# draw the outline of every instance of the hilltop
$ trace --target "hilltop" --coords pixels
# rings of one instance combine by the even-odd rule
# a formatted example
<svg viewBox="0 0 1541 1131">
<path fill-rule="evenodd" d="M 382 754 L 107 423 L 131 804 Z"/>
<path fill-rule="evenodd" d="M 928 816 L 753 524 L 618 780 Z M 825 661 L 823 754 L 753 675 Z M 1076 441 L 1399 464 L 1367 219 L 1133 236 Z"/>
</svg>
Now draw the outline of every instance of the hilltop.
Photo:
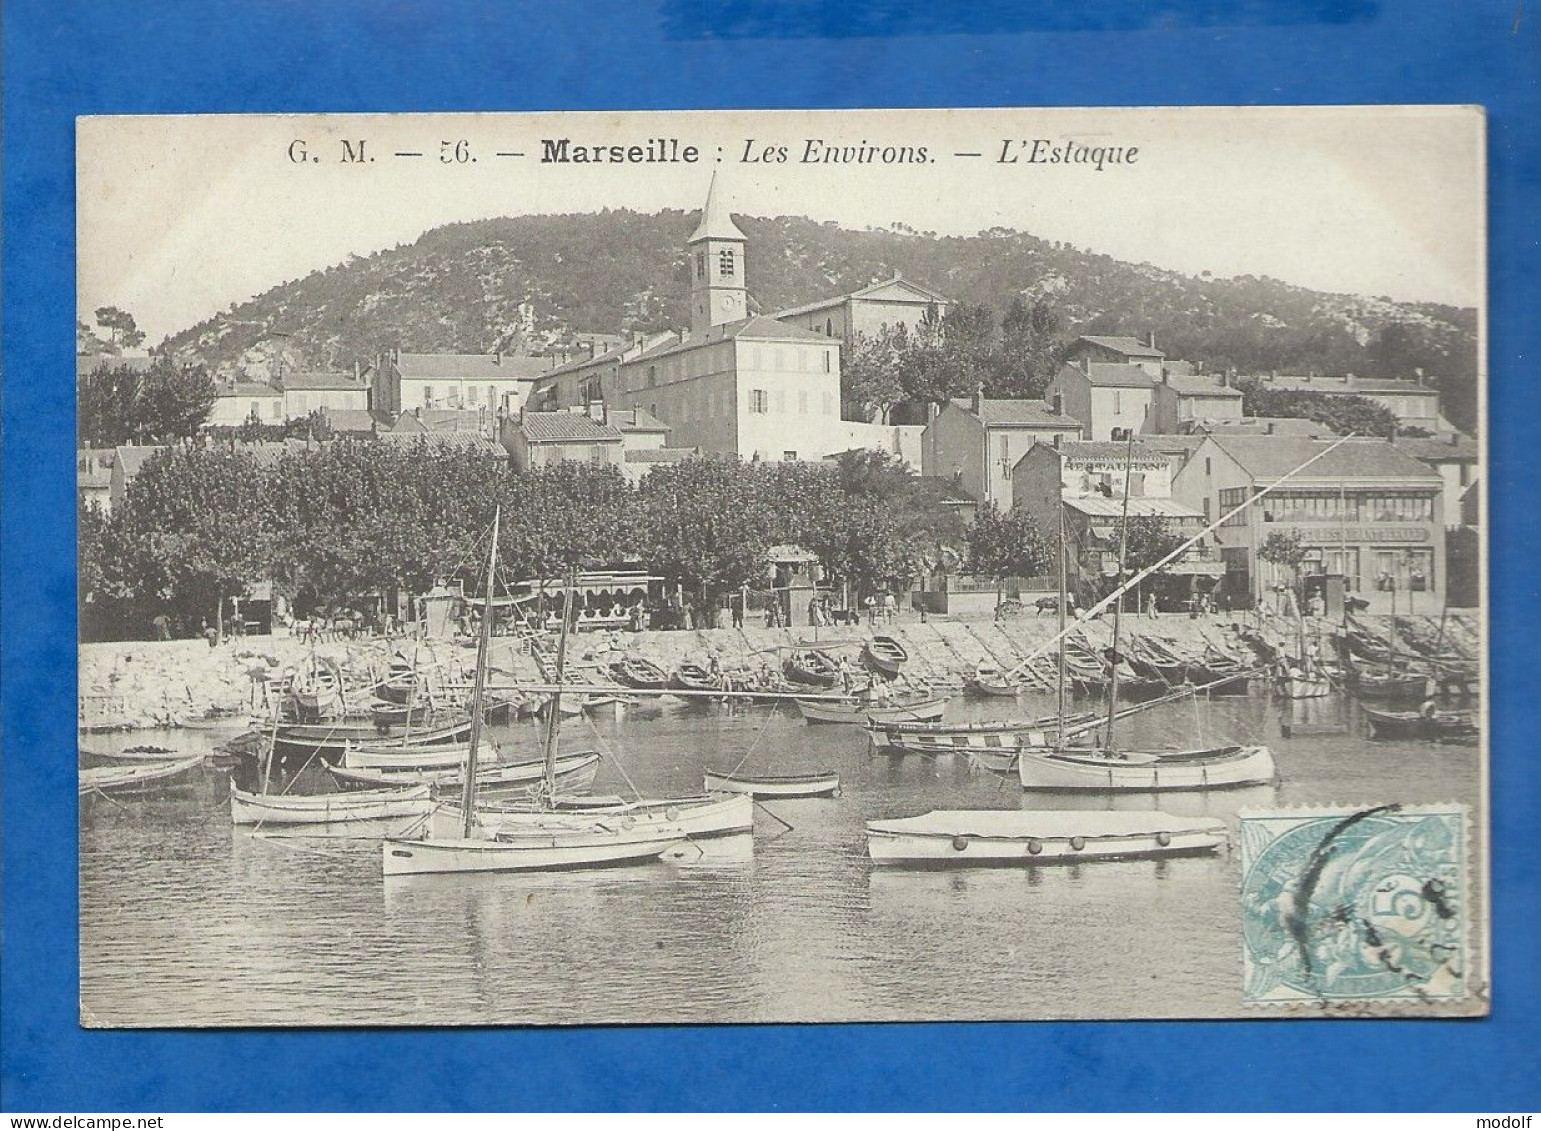
<svg viewBox="0 0 1541 1131">
<path fill-rule="evenodd" d="M 1016 294 L 1046 302 L 1059 313 L 1063 334 L 1155 332 L 1166 355 L 1239 371 L 1322 372 L 1409 376 L 1416 365 L 1440 381 L 1452 420 L 1471 428 L 1475 417 L 1477 315 L 1473 309 L 1315 291 L 1265 277 L 1190 276 L 997 227 L 968 237 L 942 237 L 905 228 L 856 231 L 802 217 L 736 217 L 748 244 L 752 296 L 766 312 L 846 292 L 899 273 L 960 300 L 1004 310 Z M 682 245 L 697 216 L 676 209 L 648 215 L 619 209 L 595 214 L 523 216 L 452 224 L 430 230 L 414 242 L 339 264 L 278 286 L 167 339 L 160 349 L 224 372 L 263 373 L 279 354 L 287 365 L 343 369 L 391 345 L 411 350 L 540 352 L 577 332 L 653 330 L 685 326 L 688 277 Z"/>
</svg>

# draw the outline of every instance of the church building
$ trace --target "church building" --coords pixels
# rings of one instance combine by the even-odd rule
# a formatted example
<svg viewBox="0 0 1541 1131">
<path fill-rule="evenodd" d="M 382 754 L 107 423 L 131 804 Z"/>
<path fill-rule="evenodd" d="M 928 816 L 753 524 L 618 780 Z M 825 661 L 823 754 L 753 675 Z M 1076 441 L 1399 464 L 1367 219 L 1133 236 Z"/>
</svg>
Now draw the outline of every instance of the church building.
<svg viewBox="0 0 1541 1131">
<path fill-rule="evenodd" d="M 565 366 L 543 375 L 535 397 L 548 407 L 567 407 L 567 389 L 582 391 L 584 399 L 602 399 L 611 410 L 641 409 L 670 426 L 670 444 L 750 460 L 817 460 L 864 443 L 863 424 L 841 420 L 839 339 L 751 311 L 746 237 L 723 204 L 714 174 L 700 222 L 686 244 L 690 275 L 690 327 L 685 334 Z"/>
</svg>

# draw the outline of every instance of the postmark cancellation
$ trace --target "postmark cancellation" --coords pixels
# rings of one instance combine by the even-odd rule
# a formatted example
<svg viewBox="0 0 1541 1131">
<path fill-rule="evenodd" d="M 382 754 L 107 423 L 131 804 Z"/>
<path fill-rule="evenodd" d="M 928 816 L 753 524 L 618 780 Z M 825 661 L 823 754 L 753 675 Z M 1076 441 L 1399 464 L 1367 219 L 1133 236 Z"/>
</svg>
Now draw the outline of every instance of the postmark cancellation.
<svg viewBox="0 0 1541 1131">
<path fill-rule="evenodd" d="M 1476 985 L 1470 955 L 1471 880 L 1467 810 L 1463 805 L 1383 805 L 1366 807 L 1328 806 L 1244 812 L 1240 816 L 1241 910 L 1244 957 L 1243 1002 L 1249 1006 L 1318 1006 L 1341 1012 L 1396 1010 L 1395 1006 L 1473 1003 Z"/>
</svg>

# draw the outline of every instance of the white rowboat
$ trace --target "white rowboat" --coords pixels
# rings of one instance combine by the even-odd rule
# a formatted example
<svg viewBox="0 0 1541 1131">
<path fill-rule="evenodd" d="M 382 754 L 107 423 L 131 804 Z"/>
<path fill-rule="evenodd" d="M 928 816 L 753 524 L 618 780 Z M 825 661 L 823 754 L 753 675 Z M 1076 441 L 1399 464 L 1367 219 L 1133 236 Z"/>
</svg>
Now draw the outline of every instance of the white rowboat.
<svg viewBox="0 0 1541 1131">
<path fill-rule="evenodd" d="M 378 746 L 348 742 L 343 749 L 342 765 L 349 769 L 422 770 L 457 768 L 463 764 L 468 754 L 468 743 L 455 743 L 415 746 Z"/>
<path fill-rule="evenodd" d="M 554 806 L 515 802 L 501 804 L 493 802 L 476 806 L 476 824 L 493 835 L 520 834 L 536 831 L 568 832 L 617 830 L 627 832 L 653 831 L 699 839 L 753 832 L 753 798 L 740 793 L 707 797 L 634 801 L 615 799 L 558 798 Z M 435 809 L 429 821 L 428 835 L 435 840 L 455 838 L 463 828 L 464 811 L 459 805 L 445 804 Z"/>
<path fill-rule="evenodd" d="M 837 771 L 827 770 L 804 774 L 772 775 L 745 775 L 707 770 L 704 777 L 704 787 L 707 792 L 725 792 L 746 794 L 753 798 L 801 798 L 833 796 L 840 792 L 840 780 Z"/>
<path fill-rule="evenodd" d="M 431 789 L 428 784 L 400 789 L 365 790 L 315 795 L 266 795 L 231 789 L 231 810 L 233 823 L 237 825 L 303 825 L 418 817 L 425 816 L 432 808 Z"/>
<path fill-rule="evenodd" d="M 345 786 L 361 786 L 373 788 L 423 784 L 435 785 L 446 791 L 458 790 L 462 775 L 459 769 L 407 770 L 350 769 L 327 763 L 327 769 L 337 781 Z M 508 764 L 495 764 L 477 769 L 477 791 L 529 788 L 540 782 L 544 772 L 544 760 L 535 760 Z M 600 756 L 592 751 L 558 757 L 555 764 L 555 781 L 565 791 L 571 793 L 582 792 L 591 786 L 598 772 Z"/>
<path fill-rule="evenodd" d="M 1278 774 L 1270 749 L 1261 744 L 1179 752 L 1150 753 L 1146 752 L 1111 753 L 1098 749 L 1040 749 L 1019 747 L 1017 767 L 1024 790 L 1142 791 L 1193 790 L 1270 784 Z"/>
<path fill-rule="evenodd" d="M 798 699 L 796 705 L 807 723 L 842 724 L 860 724 L 870 722 L 888 722 L 901 721 L 922 722 L 939 720 L 944 713 L 947 700 L 937 699 L 908 703 L 859 702 L 852 704 L 835 704 Z"/>
<path fill-rule="evenodd" d="M 590 828 L 578 832 L 566 830 L 503 835 L 495 839 L 463 839 L 427 840 L 386 839 L 381 850 L 384 876 L 440 873 L 549 871 L 603 867 L 650 860 L 688 841 L 678 830 L 662 831 L 655 829 L 601 831 Z"/>
<path fill-rule="evenodd" d="M 1061 864 L 1087 861 L 1161 857 L 1214 852 L 1228 841 L 1225 822 L 1211 818 L 1189 818 L 1157 812 L 1104 812 L 979 810 L 975 811 L 936 811 L 920 816 L 867 823 L 868 852 L 875 865 L 920 867 Z"/>
<path fill-rule="evenodd" d="M 156 762 L 129 762 L 79 770 L 78 793 L 83 796 L 95 793 L 108 794 L 124 794 L 149 792 L 177 784 L 178 780 L 202 764 L 206 756 L 201 753 L 192 756 Z"/>
</svg>

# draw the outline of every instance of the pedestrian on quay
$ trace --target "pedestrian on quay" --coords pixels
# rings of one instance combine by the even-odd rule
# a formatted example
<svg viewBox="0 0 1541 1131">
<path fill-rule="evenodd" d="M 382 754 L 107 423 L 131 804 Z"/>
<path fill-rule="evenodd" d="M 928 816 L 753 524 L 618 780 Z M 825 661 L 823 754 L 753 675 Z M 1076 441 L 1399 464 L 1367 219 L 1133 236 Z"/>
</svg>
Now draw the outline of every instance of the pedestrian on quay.
<svg viewBox="0 0 1541 1131">
<path fill-rule="evenodd" d="M 897 614 L 897 601 L 895 595 L 890 591 L 884 595 L 884 613 L 886 622 L 891 625 L 896 620 Z"/>
<path fill-rule="evenodd" d="M 202 629 L 202 634 L 211 649 L 215 648 L 219 641 L 219 635 L 217 629 L 209 624 L 206 618 L 201 621 Z"/>
<path fill-rule="evenodd" d="M 730 603 L 732 615 L 732 624 L 735 629 L 742 629 L 744 625 L 744 594 L 741 589 L 740 592 L 730 599 Z"/>
<path fill-rule="evenodd" d="M 877 621 L 877 605 L 876 598 L 870 594 L 865 597 L 864 604 L 868 615 L 869 627 L 875 629 Z"/>
<path fill-rule="evenodd" d="M 163 641 L 171 640 L 170 626 L 170 621 L 168 616 L 163 612 L 152 618 L 152 623 L 156 630 L 156 639 Z"/>
</svg>

